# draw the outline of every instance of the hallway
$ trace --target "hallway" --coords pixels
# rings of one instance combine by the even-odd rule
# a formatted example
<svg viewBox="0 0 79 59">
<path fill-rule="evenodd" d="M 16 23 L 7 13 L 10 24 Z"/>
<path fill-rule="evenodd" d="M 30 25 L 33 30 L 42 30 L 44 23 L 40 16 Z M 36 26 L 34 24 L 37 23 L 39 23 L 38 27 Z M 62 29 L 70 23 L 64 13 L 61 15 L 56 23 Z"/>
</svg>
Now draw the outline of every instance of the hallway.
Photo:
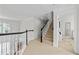
<svg viewBox="0 0 79 59">
<path fill-rule="evenodd" d="M 0 21 L 0 37 L 1 35 L 0 40 L 0 54 L 2 55 L 4 55 L 2 54 L 7 55 L 7 53 L 11 55 L 15 55 L 19 54 L 19 55 L 23 52 L 24 52 L 23 55 L 34 54 L 53 54 L 53 55 L 57 54 L 61 55 L 60 54 L 68 55 L 72 54 L 79 52 L 79 41 L 77 36 L 79 36 L 76 34 L 79 34 L 77 29 L 79 24 L 76 22 L 78 21 L 76 16 L 78 16 L 78 14 L 76 14 L 78 8 L 79 11 L 79 7 L 77 8 L 76 9 L 76 5 L 72 4 L 74 5 L 59 5 L 55 4 L 57 5 L 50 4 L 42 5 L 38 4 L 40 5 L 34 5 L 36 4 L 32 5 L 33 4 L 25 5 L 27 4 L 21 5 L 16 5 L 18 4 L 12 5 L 8 5 L 2 4 L 4 5 L 0 5 L 1 16 Z M 69 32 L 70 35 L 68 35 L 74 38 L 74 40 L 70 39 L 71 38 L 67 39 L 63 39 L 63 35 L 64 37 L 66 32 L 66 36 Z M 9 44 L 6 42 L 9 41 Z M 22 49 L 27 48 L 24 50 Z M 4 37 L 4 38 L 2 37 L 3 35 Z M 30 42 L 29 43 L 29 44 L 26 43 Z M 9 48 L 7 47 L 8 45 L 9 47 Z M 54 48 L 57 47 L 59 48 Z M 6 51 L 8 50 L 9 52 Z M 25 47 L 26 46 L 28 47 Z"/>
<path fill-rule="evenodd" d="M 38 40 L 33 40 L 33 42 L 32 40 L 26 48 L 23 54 L 24 55 L 42 55 L 40 54 L 49 55 L 47 54 L 52 55 L 63 55 L 61 54 L 66 55 L 74 55 L 74 54 L 66 49 L 65 50 L 66 46 L 64 49 L 63 46 L 65 45 L 61 45 L 60 48 L 53 48 L 52 45 L 51 46 L 49 41 L 45 42 L 47 41 L 43 41 L 43 43 L 39 43 L 41 42 Z M 68 43 L 69 45 L 67 46 L 72 46 Z M 63 42 L 66 43 L 67 43 L 67 41 Z M 70 48 L 70 47 L 66 47 L 68 48 Z M 47 42 L 48 42 L 48 43 L 47 44 Z"/>
</svg>

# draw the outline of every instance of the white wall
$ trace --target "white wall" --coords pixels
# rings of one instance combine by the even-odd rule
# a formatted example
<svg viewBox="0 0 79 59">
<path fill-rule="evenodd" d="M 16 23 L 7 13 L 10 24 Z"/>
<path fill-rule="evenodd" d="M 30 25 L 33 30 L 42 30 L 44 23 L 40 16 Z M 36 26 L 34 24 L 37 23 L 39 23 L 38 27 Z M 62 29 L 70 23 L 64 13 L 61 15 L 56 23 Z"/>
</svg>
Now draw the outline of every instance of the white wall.
<svg viewBox="0 0 79 59">
<path fill-rule="evenodd" d="M 62 32 L 61 36 L 62 34 L 62 38 L 60 39 L 63 39 L 65 35 L 65 24 L 66 22 L 70 22 L 71 24 L 71 31 L 73 31 L 73 33 L 70 34 L 72 35 L 73 34 L 74 37 L 74 19 L 75 21 L 74 16 L 74 14 L 68 14 L 63 16 L 59 19 L 60 23 L 60 31 Z"/>
<path fill-rule="evenodd" d="M 79 54 L 79 6 L 76 6 L 76 10 L 75 17 L 75 53 Z"/>
<path fill-rule="evenodd" d="M 77 5 L 73 6 L 73 8 L 68 8 L 64 6 L 63 8 L 65 7 L 65 8 L 67 8 L 66 10 L 64 10 L 63 11 L 61 10 L 61 12 L 57 10 L 58 11 L 54 10 L 55 12 L 54 12 L 54 25 L 55 27 L 54 27 L 54 45 L 55 47 L 58 47 L 58 38 L 59 38 L 59 34 L 57 34 L 58 33 L 58 30 L 57 30 L 57 24 L 58 24 L 58 21 L 57 21 L 59 18 L 60 20 L 65 20 L 65 22 L 68 21 L 72 23 L 72 27 L 71 28 L 72 28 L 72 30 L 74 30 L 74 53 L 76 53 L 79 54 L 79 5 L 77 6 Z M 60 9 L 62 9 L 61 7 Z M 62 30 L 65 29 L 64 28 Z M 63 33 L 64 33 L 64 30 Z M 57 17 L 59 17 L 57 18 Z M 64 22 L 63 23 L 64 23 Z M 63 26 L 64 27 L 64 26 Z"/>
<path fill-rule="evenodd" d="M 59 20 L 63 20 L 63 21 L 67 19 L 69 20 L 69 19 L 73 19 L 74 13 L 76 12 L 74 11 L 75 8 L 74 8 L 74 5 L 56 5 L 55 8 L 53 10 L 54 11 L 54 42 L 53 45 L 54 45 L 54 47 L 58 47 L 58 42 L 60 38 L 60 36 L 59 36 L 59 31 L 61 30 L 59 29 Z M 71 16 L 71 15 L 73 15 Z M 63 27 L 65 27 L 63 26 Z M 70 15 L 70 16 L 69 15 Z M 69 17 L 68 17 L 69 16 Z M 72 27 L 73 28 L 73 27 Z M 64 28 L 63 28 L 64 29 Z"/>
<path fill-rule="evenodd" d="M 28 32 L 28 40 L 30 41 L 34 39 L 36 39 L 40 37 L 40 31 L 42 24 L 41 25 L 41 20 L 40 20 L 37 18 L 32 17 L 27 19 L 26 19 L 22 21 L 21 22 L 21 29 L 20 27 L 21 31 L 25 31 L 26 29 L 29 30 L 35 30 L 31 32 Z"/>
<path fill-rule="evenodd" d="M 54 33 L 53 43 L 53 47 L 56 47 L 57 49 L 58 45 L 58 38 L 59 40 L 58 33 L 58 19 L 56 14 L 54 12 L 54 29 L 53 33 Z"/>
<path fill-rule="evenodd" d="M 20 31 L 20 28 L 19 23 L 20 25 L 19 21 L 13 20 L 4 19 L 0 18 L 0 22 L 3 23 L 5 23 L 10 24 L 11 30 L 10 32 L 16 32 Z"/>
</svg>

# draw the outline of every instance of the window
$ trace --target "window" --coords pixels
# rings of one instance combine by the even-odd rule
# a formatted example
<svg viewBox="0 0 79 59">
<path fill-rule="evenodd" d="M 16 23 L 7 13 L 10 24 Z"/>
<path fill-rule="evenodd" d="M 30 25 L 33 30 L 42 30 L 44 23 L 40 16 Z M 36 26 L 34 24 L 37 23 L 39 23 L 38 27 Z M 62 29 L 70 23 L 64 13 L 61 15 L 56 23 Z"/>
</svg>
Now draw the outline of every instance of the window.
<svg viewBox="0 0 79 59">
<path fill-rule="evenodd" d="M 3 42 L 0 36 L 0 55 L 2 54 L 6 55 L 4 54 L 10 54 L 10 41 L 6 40 L 8 41 L 6 41 L 4 36 Z M 6 33 L 10 32 L 10 24 L 4 23 L 0 23 L 0 33 Z"/>
<path fill-rule="evenodd" d="M 0 33 L 4 32 L 2 31 L 3 29 L 2 30 L 3 26 L 0 22 Z"/>
</svg>

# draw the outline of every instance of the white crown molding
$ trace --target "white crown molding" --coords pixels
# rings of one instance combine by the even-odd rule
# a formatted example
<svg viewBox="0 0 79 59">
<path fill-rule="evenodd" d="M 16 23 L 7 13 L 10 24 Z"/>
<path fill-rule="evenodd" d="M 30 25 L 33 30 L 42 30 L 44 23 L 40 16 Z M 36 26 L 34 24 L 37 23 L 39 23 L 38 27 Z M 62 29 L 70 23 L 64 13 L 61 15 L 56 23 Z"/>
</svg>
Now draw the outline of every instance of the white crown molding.
<svg viewBox="0 0 79 59">
<path fill-rule="evenodd" d="M 8 17 L 4 16 L 0 16 L 0 19 L 12 20 L 19 21 L 19 19 Z"/>
</svg>

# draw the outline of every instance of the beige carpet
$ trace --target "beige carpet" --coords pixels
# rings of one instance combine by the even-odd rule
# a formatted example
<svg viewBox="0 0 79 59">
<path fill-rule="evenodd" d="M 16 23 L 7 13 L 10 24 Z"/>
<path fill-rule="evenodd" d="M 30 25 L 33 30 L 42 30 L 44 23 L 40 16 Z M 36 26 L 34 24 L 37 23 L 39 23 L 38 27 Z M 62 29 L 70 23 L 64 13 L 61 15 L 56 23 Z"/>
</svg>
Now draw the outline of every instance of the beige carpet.
<svg viewBox="0 0 79 59">
<path fill-rule="evenodd" d="M 74 44 L 73 43 L 72 40 L 63 40 L 61 43 L 60 41 L 59 48 L 53 48 L 53 44 L 49 41 L 45 41 L 47 40 L 43 41 L 43 43 L 39 43 L 41 42 L 38 40 L 34 40 L 29 43 L 29 44 L 26 48 L 23 54 L 24 55 L 73 55 L 74 54 L 73 51 L 73 46 L 70 44 Z M 62 42 L 63 42 L 63 43 L 62 44 Z M 71 42 L 72 42 L 72 43 L 71 43 Z"/>
</svg>

